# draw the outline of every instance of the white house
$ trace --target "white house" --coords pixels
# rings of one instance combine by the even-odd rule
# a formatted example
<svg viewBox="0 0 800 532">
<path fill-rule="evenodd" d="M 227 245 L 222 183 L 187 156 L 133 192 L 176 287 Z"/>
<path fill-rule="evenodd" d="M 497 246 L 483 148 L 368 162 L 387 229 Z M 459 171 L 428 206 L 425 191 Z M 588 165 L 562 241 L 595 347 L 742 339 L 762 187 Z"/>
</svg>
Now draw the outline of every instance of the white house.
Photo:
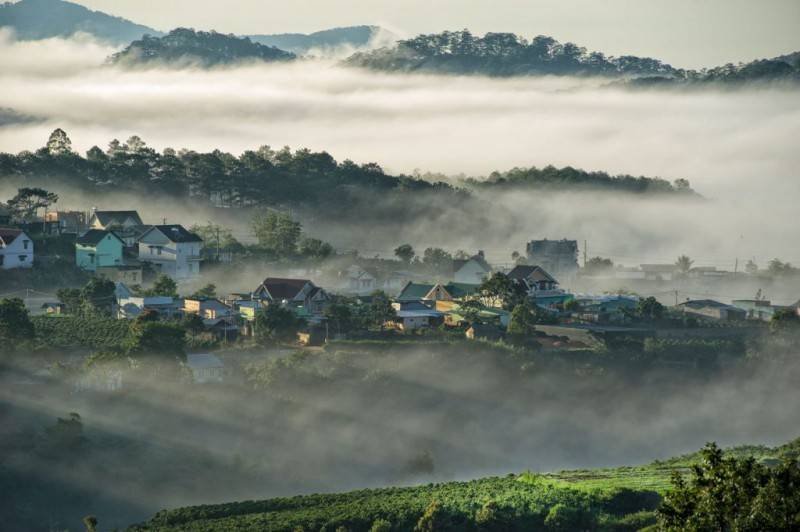
<svg viewBox="0 0 800 532">
<path fill-rule="evenodd" d="M 294 307 L 301 307 L 310 314 L 320 314 L 330 299 L 326 291 L 307 279 L 267 278 L 253 291 L 253 298 L 271 303 L 283 304 Z"/>
<path fill-rule="evenodd" d="M 5 228 L 0 228 L 0 269 L 31 268 L 34 261 L 34 245 L 32 239 L 23 231 L 19 229 Z"/>
<path fill-rule="evenodd" d="M 143 225 L 143 221 L 136 211 L 101 211 L 93 208 L 88 224 L 89 228 L 106 230 L 113 229 L 117 229 Z"/>
<path fill-rule="evenodd" d="M 357 264 L 353 264 L 340 273 L 340 284 L 339 289 L 347 293 L 363 295 L 372 293 L 378 288 L 378 280 L 375 274 Z"/>
<path fill-rule="evenodd" d="M 492 271 L 491 266 L 486 262 L 483 252 L 479 250 L 478 254 L 473 256 L 468 259 L 457 259 L 453 261 L 453 279 L 455 283 L 474 284 L 481 284 L 485 279 L 491 275 Z"/>
<path fill-rule="evenodd" d="M 200 384 L 215 382 L 222 382 L 224 375 L 224 364 L 219 358 L 212 354 L 188 354 L 186 364 L 192 374 L 194 382 Z"/>
<path fill-rule="evenodd" d="M 177 280 L 189 279 L 199 276 L 200 272 L 201 253 L 203 242 L 199 236 L 186 230 L 182 225 L 157 225 L 150 228 L 138 240 L 138 257 L 140 261 L 153 264 L 157 272 L 165 274 Z"/>
</svg>

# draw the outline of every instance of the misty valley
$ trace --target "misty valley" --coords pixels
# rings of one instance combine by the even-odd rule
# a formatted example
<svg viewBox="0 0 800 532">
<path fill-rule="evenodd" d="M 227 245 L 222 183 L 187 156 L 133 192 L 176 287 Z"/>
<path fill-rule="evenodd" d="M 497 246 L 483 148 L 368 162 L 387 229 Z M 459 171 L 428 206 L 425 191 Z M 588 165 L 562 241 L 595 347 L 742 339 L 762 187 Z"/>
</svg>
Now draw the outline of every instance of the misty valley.
<svg viewBox="0 0 800 532">
<path fill-rule="evenodd" d="M 800 21 L 800 5 L 790 0 L 654 4 L 646 2 L 409 0 L 402 10 L 384 1 L 310 0 L 302 6 L 255 0 L 144 3 L 127 0 L 17 0 L 0 4 L 0 532 L 209 532 L 224 531 L 323 532 L 742 532 L 800 530 L 800 233 L 796 219 L 800 190 L 800 43 L 791 21 Z"/>
</svg>

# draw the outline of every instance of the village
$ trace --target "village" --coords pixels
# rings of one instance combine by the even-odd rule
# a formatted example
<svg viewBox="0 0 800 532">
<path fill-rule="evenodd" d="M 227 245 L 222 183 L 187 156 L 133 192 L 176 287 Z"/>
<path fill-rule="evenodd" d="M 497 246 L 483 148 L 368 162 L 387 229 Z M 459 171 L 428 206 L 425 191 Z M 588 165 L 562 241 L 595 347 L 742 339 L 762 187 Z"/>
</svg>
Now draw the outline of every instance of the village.
<svg viewBox="0 0 800 532">
<path fill-rule="evenodd" d="M 283 265 L 273 274 L 268 265 L 261 281 L 221 294 L 214 284 L 203 280 L 220 265 L 236 269 L 236 255 L 179 224 L 146 224 L 136 210 L 92 210 L 88 211 L 49 211 L 38 219 L 15 224 L 7 209 L 0 211 L 0 266 L 4 272 L 33 268 L 37 261 L 37 239 L 52 238 L 74 242 L 74 267 L 103 282 L 110 294 L 100 307 L 116 320 L 153 320 L 182 323 L 198 342 L 187 347 L 187 365 L 197 382 L 221 381 L 226 372 L 223 360 L 214 353 L 236 346 L 269 344 L 313 348 L 337 340 L 361 338 L 414 338 L 439 336 L 486 342 L 502 342 L 541 349 L 578 350 L 605 348 L 630 340 L 665 339 L 740 340 L 758 332 L 766 323 L 781 313 L 800 315 L 800 304 L 774 305 L 759 292 L 752 298 L 724 302 L 708 297 L 686 297 L 692 290 L 673 289 L 677 284 L 757 275 L 750 265 L 742 272 L 725 272 L 712 267 L 694 267 L 690 258 L 681 255 L 674 264 L 642 264 L 636 267 L 614 266 L 609 259 L 580 257 L 578 240 L 540 238 L 527 242 L 524 254 L 512 253 L 513 264 L 491 265 L 483 252 L 450 254 L 440 249 L 427 249 L 422 260 L 407 243 L 396 248 L 394 259 L 364 258 L 354 254 L 333 255 L 322 261 L 287 269 Z M 80 311 L 73 288 L 52 294 L 26 289 L 22 298 L 31 315 L 57 320 Z M 611 280 L 624 281 L 637 290 L 574 290 L 580 286 L 601 286 Z"/>
</svg>

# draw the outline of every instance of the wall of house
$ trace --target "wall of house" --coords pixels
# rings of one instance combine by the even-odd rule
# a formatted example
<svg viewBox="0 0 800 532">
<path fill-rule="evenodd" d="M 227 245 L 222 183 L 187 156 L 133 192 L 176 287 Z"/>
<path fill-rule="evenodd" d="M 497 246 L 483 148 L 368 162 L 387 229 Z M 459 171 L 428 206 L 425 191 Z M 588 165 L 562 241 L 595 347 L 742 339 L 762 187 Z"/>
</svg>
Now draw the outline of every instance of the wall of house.
<svg viewBox="0 0 800 532">
<path fill-rule="evenodd" d="M 34 243 L 24 232 L 14 239 L 11 244 L 0 248 L 0 269 L 32 268 L 34 260 Z"/>
<path fill-rule="evenodd" d="M 454 275 L 454 281 L 458 283 L 475 284 L 480 284 L 488 274 L 478 262 L 473 260 L 470 260 L 461 267 Z"/>
<path fill-rule="evenodd" d="M 140 240 L 138 246 L 139 252 L 138 256 L 139 260 L 152 263 L 158 272 L 166 274 L 175 279 L 190 279 L 200 275 L 200 254 L 202 246 L 199 242 L 183 243 L 176 243 L 172 242 L 158 231 L 151 231 Z"/>
<path fill-rule="evenodd" d="M 108 267 L 119 266 L 123 264 L 122 251 L 123 248 L 122 243 L 111 235 L 107 235 L 95 246 L 83 246 L 76 243 L 76 265 L 81 268 L 87 271 L 96 271 L 98 267 Z"/>
</svg>

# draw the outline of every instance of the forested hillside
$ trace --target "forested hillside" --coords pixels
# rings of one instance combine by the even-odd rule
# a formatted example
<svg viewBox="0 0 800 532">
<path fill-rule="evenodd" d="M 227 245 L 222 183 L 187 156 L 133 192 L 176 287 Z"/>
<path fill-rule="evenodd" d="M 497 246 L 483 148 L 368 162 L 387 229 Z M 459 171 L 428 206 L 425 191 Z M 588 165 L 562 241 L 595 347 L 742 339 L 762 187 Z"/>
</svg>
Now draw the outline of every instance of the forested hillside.
<svg viewBox="0 0 800 532">
<path fill-rule="evenodd" d="M 9 2 L 0 5 L 0 26 L 10 27 L 17 38 L 24 40 L 44 39 L 54 37 L 69 37 L 78 32 L 87 33 L 101 40 L 116 44 L 124 44 L 148 34 L 157 36 L 162 34 L 155 29 L 97 11 L 93 11 L 75 3 L 58 0 L 21 0 L 15 3 Z"/>
<path fill-rule="evenodd" d="M 162 37 L 147 35 L 133 42 L 123 50 L 110 57 L 110 62 L 115 64 L 134 65 L 153 63 L 187 64 L 206 66 L 226 65 L 244 61 L 286 61 L 294 59 L 295 55 L 289 52 L 254 42 L 248 38 L 222 34 L 213 31 L 207 32 L 184 28 L 177 28 Z"/>
<path fill-rule="evenodd" d="M 626 176 L 612 177 L 602 172 L 587 172 L 571 168 L 517 169 L 504 173 L 493 173 L 484 183 L 484 178 L 472 178 L 461 188 L 445 182 L 404 175 L 390 175 L 375 163 L 358 164 L 350 160 L 338 162 L 328 153 L 300 149 L 293 152 L 287 147 L 275 151 L 268 146 L 245 151 L 239 156 L 217 150 L 205 153 L 188 150 L 165 149 L 160 153 L 149 147 L 141 138 L 134 136 L 123 143 L 113 139 L 105 150 L 94 145 L 84 156 L 72 151 L 70 138 L 61 130 L 55 130 L 44 148 L 17 154 L 0 153 L 0 183 L 31 184 L 53 188 L 68 187 L 98 194 L 113 192 L 132 192 L 193 199 L 207 205 L 244 208 L 265 206 L 314 208 L 317 212 L 336 211 L 338 216 L 348 216 L 348 212 L 341 213 L 341 205 L 359 206 L 366 210 L 352 213 L 361 216 L 395 214 L 411 218 L 418 209 L 428 207 L 417 203 L 424 198 L 463 202 L 472 196 L 469 190 L 518 187 L 522 190 L 539 187 L 569 191 L 590 188 L 616 193 L 681 194 L 691 190 L 686 180 L 678 180 L 674 185 L 662 179 Z"/>
<path fill-rule="evenodd" d="M 488 33 L 481 38 L 466 30 L 453 32 L 447 31 L 437 34 L 421 35 L 411 39 L 399 41 L 395 47 L 354 54 L 345 62 L 350 65 L 389 71 L 415 71 L 460 74 L 480 74 L 498 76 L 529 75 L 533 74 L 618 76 L 623 75 L 676 75 L 680 72 L 671 66 L 655 59 L 632 56 L 611 57 L 599 52 L 592 52 L 571 42 L 561 43 L 552 37 L 540 35 L 529 41 L 524 37 L 509 33 Z"/>
<path fill-rule="evenodd" d="M 396 46 L 352 55 L 345 63 L 354 66 L 385 71 L 440 73 L 451 74 L 476 74 L 502 77 L 524 75 L 570 75 L 633 79 L 637 85 L 672 84 L 738 83 L 760 81 L 799 81 L 800 77 L 796 54 L 735 65 L 731 64 L 697 71 L 677 68 L 655 59 L 632 56 L 612 57 L 596 51 L 592 51 L 570 42 L 562 43 L 551 37 L 540 35 L 529 41 L 524 37 L 509 33 L 488 33 L 481 37 L 474 35 L 468 30 L 418 36 L 411 39 L 398 41 Z"/>
</svg>

